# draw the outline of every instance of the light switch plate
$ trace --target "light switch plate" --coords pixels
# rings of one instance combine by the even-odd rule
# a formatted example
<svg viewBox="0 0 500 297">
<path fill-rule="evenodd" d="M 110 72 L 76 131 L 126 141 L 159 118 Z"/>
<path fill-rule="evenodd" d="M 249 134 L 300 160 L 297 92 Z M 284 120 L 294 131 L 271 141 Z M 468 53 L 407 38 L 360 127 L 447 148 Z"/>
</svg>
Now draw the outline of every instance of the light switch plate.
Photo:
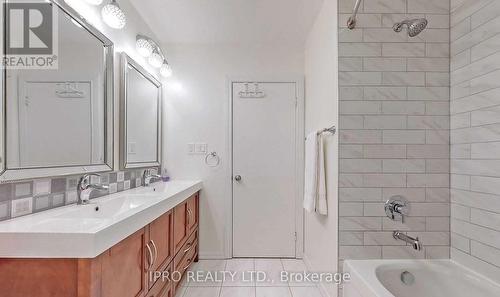
<svg viewBox="0 0 500 297">
<path fill-rule="evenodd" d="M 18 217 L 23 215 L 27 215 L 32 213 L 33 203 L 33 198 L 29 197 L 29 198 L 18 199 L 16 200 L 12 200 L 11 205 L 11 217 Z"/>
<path fill-rule="evenodd" d="M 188 154 L 194 154 L 196 149 L 196 145 L 193 143 L 189 143 L 188 142 L 187 147 Z"/>
<path fill-rule="evenodd" d="M 137 150 L 137 144 L 134 142 L 129 142 L 128 145 L 128 154 L 135 155 Z"/>
<path fill-rule="evenodd" d="M 206 154 L 208 150 L 208 144 L 204 143 L 197 143 L 195 148 L 195 152 L 198 154 Z"/>
<path fill-rule="evenodd" d="M 51 190 L 51 181 L 48 179 L 45 179 L 41 180 L 35 180 L 33 183 L 33 195 L 36 196 L 46 195 L 50 194 Z"/>
</svg>

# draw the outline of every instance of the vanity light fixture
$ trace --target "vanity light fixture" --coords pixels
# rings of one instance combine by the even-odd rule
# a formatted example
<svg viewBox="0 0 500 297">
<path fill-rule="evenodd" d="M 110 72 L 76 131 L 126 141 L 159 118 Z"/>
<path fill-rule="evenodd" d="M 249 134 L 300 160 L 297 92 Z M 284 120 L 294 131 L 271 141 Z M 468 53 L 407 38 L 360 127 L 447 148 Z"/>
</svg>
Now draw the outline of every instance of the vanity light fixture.
<svg viewBox="0 0 500 297">
<path fill-rule="evenodd" d="M 144 36 L 138 35 L 136 38 L 136 48 L 140 55 L 144 57 L 148 57 L 152 54 L 154 49 L 153 45 L 149 40 L 148 38 Z"/>
<path fill-rule="evenodd" d="M 173 72 L 170 66 L 166 60 L 164 60 L 162 65 L 160 69 L 160 73 L 163 77 L 168 78 L 172 76 Z"/>
<path fill-rule="evenodd" d="M 172 76 L 173 72 L 171 66 L 169 65 L 163 52 L 159 45 L 152 39 L 146 36 L 140 34 L 136 36 L 136 49 L 140 55 L 147 58 L 150 65 L 155 68 L 160 68 L 160 75 L 167 78 Z"/>
<path fill-rule="evenodd" d="M 124 13 L 121 9 L 116 1 L 117 0 L 111 0 L 109 4 L 105 5 L 102 9 L 101 12 L 102 17 L 105 23 L 112 28 L 117 29 L 121 29 L 125 27 L 126 23 L 126 17 Z"/>
<path fill-rule="evenodd" d="M 89 4 L 97 6 L 102 4 L 103 0 L 85 0 L 85 2 L 87 2 Z"/>
<path fill-rule="evenodd" d="M 148 61 L 150 65 L 156 68 L 160 68 L 162 66 L 164 58 L 163 57 L 157 49 L 155 49 L 150 56 L 149 55 Z"/>
</svg>

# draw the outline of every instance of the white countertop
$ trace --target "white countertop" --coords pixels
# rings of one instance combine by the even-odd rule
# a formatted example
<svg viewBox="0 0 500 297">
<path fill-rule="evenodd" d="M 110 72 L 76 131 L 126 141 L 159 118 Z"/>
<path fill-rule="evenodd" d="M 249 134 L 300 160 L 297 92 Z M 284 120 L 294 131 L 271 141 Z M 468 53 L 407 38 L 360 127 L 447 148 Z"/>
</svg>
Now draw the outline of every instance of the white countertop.
<svg viewBox="0 0 500 297">
<path fill-rule="evenodd" d="M 174 180 L 166 183 L 161 182 L 155 183 L 148 187 L 141 187 L 93 199 L 89 205 L 72 205 L 58 208 L 22 217 L 0 222 L 0 258 L 94 258 L 130 235 L 134 233 L 191 196 L 202 188 L 202 181 L 186 181 Z"/>
</svg>

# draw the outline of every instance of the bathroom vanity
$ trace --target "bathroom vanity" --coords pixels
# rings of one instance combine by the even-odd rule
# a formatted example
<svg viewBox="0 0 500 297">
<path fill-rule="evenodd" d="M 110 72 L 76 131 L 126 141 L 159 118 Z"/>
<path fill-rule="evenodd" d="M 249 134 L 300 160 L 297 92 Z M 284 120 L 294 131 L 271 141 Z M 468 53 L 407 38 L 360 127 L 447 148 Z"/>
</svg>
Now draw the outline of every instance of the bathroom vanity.
<svg viewBox="0 0 500 297">
<path fill-rule="evenodd" d="M 201 182 L 191 181 L 173 181 L 166 183 L 156 183 L 149 187 L 142 187 L 92 200 L 92 204 L 68 206 L 0 223 L 0 284 L 2 296 L 69 297 L 173 297 L 180 283 L 180 278 L 184 276 L 191 264 L 198 260 L 199 193 L 201 189 Z M 161 273 L 165 278 L 157 277 Z"/>
</svg>

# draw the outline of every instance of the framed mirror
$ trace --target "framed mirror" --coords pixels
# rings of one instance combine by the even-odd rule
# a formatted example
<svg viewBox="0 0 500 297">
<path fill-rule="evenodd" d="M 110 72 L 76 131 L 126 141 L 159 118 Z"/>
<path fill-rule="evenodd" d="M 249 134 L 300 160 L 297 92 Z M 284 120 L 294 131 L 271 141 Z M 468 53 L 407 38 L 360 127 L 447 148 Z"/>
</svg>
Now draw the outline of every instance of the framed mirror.
<svg viewBox="0 0 500 297">
<path fill-rule="evenodd" d="M 161 158 L 161 130 L 162 114 L 161 109 L 162 93 L 161 95 L 162 86 L 159 81 L 136 62 L 124 53 L 122 53 L 122 73 L 120 99 L 120 135 L 121 139 L 120 158 L 121 169 L 160 166 Z"/>
<path fill-rule="evenodd" d="M 5 67 L 2 72 L 1 138 L 1 149 L 0 182 L 43 177 L 100 172 L 113 170 L 113 43 L 84 19 L 63 1 L 53 1 L 39 2 L 42 20 L 39 30 L 46 22 L 45 11 L 51 11 L 52 28 L 46 30 L 30 31 L 30 42 L 41 44 L 39 48 L 44 47 L 46 38 L 49 34 L 53 52 L 48 57 L 57 62 L 57 67 Z M 6 36 L 2 50 L 4 56 L 16 56 L 16 51 L 11 48 L 14 39 L 22 39 L 22 31 L 11 27 L 13 22 L 4 21 L 13 16 L 9 9 L 14 9 L 20 3 L 7 1 L 3 13 L 4 20 L 2 33 Z M 17 55 L 23 59 L 33 54 L 37 59 L 48 58 L 41 52 L 26 52 Z"/>
</svg>

